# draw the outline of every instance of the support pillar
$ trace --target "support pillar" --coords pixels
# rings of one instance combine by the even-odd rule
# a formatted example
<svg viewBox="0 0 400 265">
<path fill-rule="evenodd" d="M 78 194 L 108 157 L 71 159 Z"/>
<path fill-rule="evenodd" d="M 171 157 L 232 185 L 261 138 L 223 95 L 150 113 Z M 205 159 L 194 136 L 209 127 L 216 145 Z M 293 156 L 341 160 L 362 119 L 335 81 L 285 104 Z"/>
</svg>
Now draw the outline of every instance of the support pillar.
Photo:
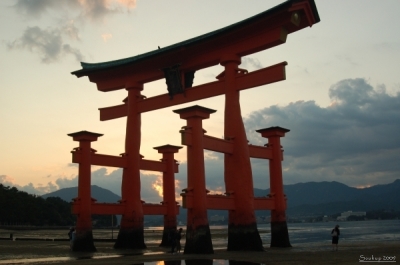
<svg viewBox="0 0 400 265">
<path fill-rule="evenodd" d="M 166 163 L 166 171 L 163 172 L 163 200 L 162 204 L 167 206 L 167 212 L 164 216 L 164 228 L 163 232 L 162 239 L 160 246 L 167 247 L 171 245 L 168 239 L 168 236 L 171 230 L 176 231 L 177 227 L 177 214 L 176 207 L 177 203 L 175 197 L 175 184 L 174 169 L 177 162 L 174 158 L 174 153 L 177 153 L 182 147 L 178 146 L 168 145 L 163 145 L 165 146 L 153 147 L 160 153 L 162 153 L 162 161 Z"/>
<path fill-rule="evenodd" d="M 128 92 L 128 109 L 126 133 L 125 148 L 125 155 L 127 158 L 127 167 L 123 169 L 121 193 L 121 203 L 125 205 L 125 211 L 122 216 L 119 233 L 114 248 L 123 249 L 142 249 L 146 248 L 144 241 L 144 219 L 143 210 L 140 192 L 141 192 L 140 177 L 140 153 L 141 127 L 141 116 L 137 109 L 137 101 L 142 99 L 140 92 L 143 88 L 142 84 L 133 83 L 135 84 L 127 84 L 126 89 Z"/>
<path fill-rule="evenodd" d="M 265 129 L 257 130 L 264 138 L 268 138 L 268 146 L 272 148 L 272 154 L 273 158 L 269 160 L 270 182 L 270 197 L 274 198 L 275 208 L 271 212 L 271 247 L 291 247 L 288 231 L 285 211 L 286 209 L 286 201 L 283 188 L 282 169 L 283 151 L 281 148 L 280 138 L 285 136 L 285 134 L 291 130 L 279 127 L 271 127 Z"/>
<path fill-rule="evenodd" d="M 210 109 L 195 105 L 191 107 L 175 110 L 173 112 L 180 114 L 180 119 L 187 119 L 187 125 L 185 128 L 186 133 L 191 135 L 192 141 L 193 144 L 187 146 L 187 171 L 188 185 L 185 195 L 193 197 L 193 207 L 187 209 L 187 222 L 186 241 L 184 251 L 185 254 L 209 254 L 214 253 L 207 214 L 207 193 L 205 179 L 204 153 L 203 142 L 204 131 L 202 128 L 202 120 L 209 118 L 210 114 L 215 112 L 215 110 Z"/>
<path fill-rule="evenodd" d="M 237 88 L 236 79 L 239 75 L 246 73 L 246 71 L 237 67 L 240 63 L 240 58 L 235 55 L 226 55 L 221 60 L 221 65 L 225 67 L 224 72 L 217 78 L 225 80 L 225 120 L 224 134 L 225 140 L 230 140 L 233 144 L 233 154 L 225 154 L 224 159 L 224 165 L 225 169 L 224 176 L 227 194 L 234 193 L 235 203 L 235 210 L 229 210 L 228 239 L 227 251 L 240 251 L 244 250 L 259 251 L 263 251 L 262 241 L 258 231 L 254 209 L 254 195 L 251 165 L 248 147 L 248 143 L 241 113 L 240 102 L 240 92 Z"/>
<path fill-rule="evenodd" d="M 92 202 L 91 193 L 91 153 L 95 151 L 91 149 L 91 141 L 97 141 L 98 136 L 99 137 L 103 135 L 86 131 L 75 132 L 67 135 L 73 137 L 73 141 L 79 141 L 79 148 L 72 152 L 80 153 L 81 161 L 79 164 L 78 189 L 78 196 L 74 201 L 74 207 L 78 207 L 78 213 L 76 227 L 75 226 L 76 234 L 72 247 L 72 251 L 82 251 L 91 252 L 96 251 L 93 240 L 91 213 L 91 206 Z"/>
</svg>

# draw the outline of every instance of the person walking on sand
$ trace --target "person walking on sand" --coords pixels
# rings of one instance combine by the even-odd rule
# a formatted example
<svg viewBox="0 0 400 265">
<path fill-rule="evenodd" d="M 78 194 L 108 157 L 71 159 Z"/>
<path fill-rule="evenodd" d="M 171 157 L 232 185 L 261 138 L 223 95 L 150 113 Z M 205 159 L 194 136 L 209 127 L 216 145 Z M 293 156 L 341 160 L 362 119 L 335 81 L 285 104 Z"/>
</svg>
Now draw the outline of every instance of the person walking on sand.
<svg viewBox="0 0 400 265">
<path fill-rule="evenodd" d="M 171 229 L 169 232 L 169 236 L 168 236 L 171 247 L 171 252 L 173 255 L 175 251 L 177 234 L 175 229 Z"/>
<path fill-rule="evenodd" d="M 339 228 L 339 224 L 338 226 L 337 224 L 331 232 L 332 240 L 332 249 L 333 251 L 338 250 L 338 244 L 340 232 Z"/>
<path fill-rule="evenodd" d="M 178 231 L 177 229 L 176 240 L 176 247 L 177 253 L 180 253 L 181 248 L 181 244 L 180 242 L 182 235 L 182 230 L 184 229 L 180 228 L 179 229 Z"/>
<path fill-rule="evenodd" d="M 70 248 L 72 251 L 73 247 L 73 243 L 76 237 L 76 231 L 74 227 L 71 227 L 68 233 L 70 244 Z"/>
</svg>

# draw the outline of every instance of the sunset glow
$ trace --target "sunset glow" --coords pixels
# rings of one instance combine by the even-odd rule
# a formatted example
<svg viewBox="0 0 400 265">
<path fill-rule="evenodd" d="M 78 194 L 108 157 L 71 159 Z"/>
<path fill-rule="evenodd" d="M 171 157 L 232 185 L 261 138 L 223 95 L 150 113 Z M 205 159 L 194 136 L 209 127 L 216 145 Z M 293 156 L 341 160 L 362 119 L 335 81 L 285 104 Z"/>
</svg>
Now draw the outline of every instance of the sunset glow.
<svg viewBox="0 0 400 265">
<path fill-rule="evenodd" d="M 234 24 L 281 4 L 285 0 L 257 1 L 229 1 L 229 12 L 226 1 L 159 1 L 107 0 L 29 1 L 4 0 L 0 2 L 1 37 L 0 119 L 2 123 L 0 162 L 0 180 L 2 184 L 40 195 L 62 188 L 75 187 L 78 182 L 78 169 L 71 159 L 71 150 L 79 145 L 66 135 L 83 129 L 104 135 L 91 145 L 99 154 L 118 155 L 125 152 L 126 117 L 100 122 L 99 109 L 119 105 L 128 96 L 125 88 L 102 93 L 87 77 L 78 78 L 70 73 L 81 68 L 81 62 L 98 63 L 128 58 L 151 52 Z M 249 144 L 263 146 L 268 142 L 255 131 L 275 125 L 291 130 L 282 141 L 283 155 L 283 184 L 306 182 L 336 181 L 352 187 L 362 188 L 391 183 L 399 178 L 400 128 L 400 91 L 398 70 L 400 34 L 392 34 L 398 32 L 400 1 L 366 1 L 361 7 L 353 1 L 332 1 L 314 0 L 322 21 L 288 36 L 285 43 L 264 51 L 242 57 L 239 67 L 251 73 L 281 62 L 288 62 L 285 68 L 286 80 L 246 90 L 240 91 L 240 108 Z M 167 144 L 182 146 L 179 130 L 186 124 L 173 110 L 190 106 L 183 104 L 178 106 L 143 113 L 141 117 L 141 137 L 140 152 L 146 159 L 159 161 L 161 155 L 152 148 Z M 212 193 L 224 194 L 224 154 L 204 151 L 207 189 Z M 224 135 L 225 100 L 222 96 L 192 102 L 217 111 L 202 123 L 209 136 L 220 138 Z M 121 195 L 122 168 L 110 168 L 93 165 L 91 183 Z M 163 193 L 161 172 L 141 172 L 143 201 L 159 201 Z M 254 188 L 269 189 L 268 162 L 254 158 L 251 162 Z M 186 148 L 181 148 L 174 158 L 180 161 L 179 172 L 175 174 L 175 198 L 181 202 L 180 192 L 187 186 Z M 196 71 L 194 85 L 214 82 L 223 69 L 220 64 Z M 146 84 L 141 93 L 148 98 L 167 93 L 165 78 Z"/>
</svg>

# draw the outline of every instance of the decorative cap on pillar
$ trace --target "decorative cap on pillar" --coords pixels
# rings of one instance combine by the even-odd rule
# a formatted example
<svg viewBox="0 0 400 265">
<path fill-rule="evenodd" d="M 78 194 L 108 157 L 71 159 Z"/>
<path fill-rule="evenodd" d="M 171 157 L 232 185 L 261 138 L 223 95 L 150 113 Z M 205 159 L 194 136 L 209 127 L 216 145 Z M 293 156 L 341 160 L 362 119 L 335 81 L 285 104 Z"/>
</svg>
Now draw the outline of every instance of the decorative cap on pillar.
<svg viewBox="0 0 400 265">
<path fill-rule="evenodd" d="M 183 119 L 185 119 L 193 117 L 199 117 L 205 119 L 209 118 L 210 114 L 216 112 L 216 110 L 211 109 L 203 107 L 198 105 L 194 105 L 194 106 L 189 107 L 176 110 L 172 111 L 175 113 L 180 114 L 180 118 Z"/>
<path fill-rule="evenodd" d="M 225 65 L 230 62 L 234 62 L 239 65 L 240 63 L 241 65 L 241 57 L 237 56 L 239 55 L 233 54 L 225 54 L 221 56 L 220 60 L 220 64 L 224 66 Z"/>
<path fill-rule="evenodd" d="M 266 138 L 275 136 L 284 137 L 286 132 L 287 133 L 291 130 L 287 129 L 277 126 L 273 127 L 271 127 L 263 129 L 257 130 L 255 131 L 259 133 L 260 133 L 262 137 Z"/>
<path fill-rule="evenodd" d="M 166 144 L 168 145 L 165 145 L 152 148 L 159 151 L 157 152 L 159 153 L 176 153 L 183 147 L 179 146 L 177 146 Z"/>
<path fill-rule="evenodd" d="M 141 83 L 136 82 L 132 81 L 128 81 L 125 85 L 125 89 L 127 90 L 134 89 L 143 90 L 143 84 Z"/>
<path fill-rule="evenodd" d="M 88 141 L 92 142 L 93 141 L 97 141 L 97 138 L 103 136 L 103 134 L 100 134 L 87 131 L 81 131 L 77 132 L 69 134 L 67 135 L 73 137 L 73 140 L 76 141 Z"/>
</svg>

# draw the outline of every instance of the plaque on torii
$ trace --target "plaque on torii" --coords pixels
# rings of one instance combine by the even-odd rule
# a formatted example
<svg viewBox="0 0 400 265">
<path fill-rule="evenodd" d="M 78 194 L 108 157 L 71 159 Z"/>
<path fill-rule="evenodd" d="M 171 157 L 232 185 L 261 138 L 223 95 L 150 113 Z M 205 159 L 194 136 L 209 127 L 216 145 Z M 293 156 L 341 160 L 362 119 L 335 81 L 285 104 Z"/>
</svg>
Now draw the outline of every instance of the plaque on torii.
<svg viewBox="0 0 400 265">
<path fill-rule="evenodd" d="M 212 32 L 166 47 L 128 58 L 109 62 L 91 64 L 81 63 L 82 69 L 71 73 L 78 77 L 87 76 L 91 82 L 95 82 L 99 91 L 107 92 L 125 88 L 129 94 L 123 104 L 100 109 L 100 120 L 104 121 L 127 116 L 124 164 L 122 182 L 122 201 L 126 204 L 115 248 L 145 248 L 143 233 L 143 204 L 140 198 L 140 179 L 141 159 L 140 155 L 141 113 L 173 106 L 221 95 L 225 95 L 225 105 L 224 140 L 202 135 L 193 140 L 193 129 L 201 129 L 201 120 L 211 113 L 209 109 L 198 106 L 187 109 L 175 110 L 182 118 L 195 125 L 190 131 L 182 131 L 183 138 L 188 149 L 188 172 L 203 167 L 204 160 L 201 156 L 202 149 L 209 149 L 224 153 L 224 178 L 227 198 L 220 199 L 204 194 L 205 186 L 198 187 L 202 192 L 194 191 L 189 186 L 184 195 L 184 203 L 195 210 L 196 218 L 203 220 L 197 224 L 188 220 L 188 232 L 186 236 L 185 253 L 209 253 L 213 251 L 205 209 L 210 209 L 214 205 L 229 211 L 228 250 L 262 250 L 263 246 L 257 229 L 254 209 L 271 209 L 271 246 L 285 247 L 290 246 L 287 230 L 285 211 L 286 201 L 283 190 L 281 165 L 282 153 L 279 140 L 288 130 L 277 126 L 257 131 L 269 141 L 267 147 L 249 146 L 242 119 L 239 99 L 240 91 L 284 80 L 286 61 L 252 72 L 239 68 L 242 57 L 285 43 L 289 34 L 314 24 L 320 21 L 314 0 L 288 0 L 282 4 L 242 21 Z M 271 193 L 268 198 L 254 199 L 250 157 L 266 158 L 270 160 L 270 171 Z M 192 86 L 195 71 L 218 64 L 224 66 L 224 71 L 216 77 L 216 81 L 196 86 Z M 168 93 L 148 98 L 141 94 L 143 84 L 166 78 Z M 200 157 L 200 162 L 191 169 L 191 161 Z M 200 198 L 203 203 L 193 203 L 192 196 Z M 193 146 L 196 151 L 189 151 Z"/>
</svg>

